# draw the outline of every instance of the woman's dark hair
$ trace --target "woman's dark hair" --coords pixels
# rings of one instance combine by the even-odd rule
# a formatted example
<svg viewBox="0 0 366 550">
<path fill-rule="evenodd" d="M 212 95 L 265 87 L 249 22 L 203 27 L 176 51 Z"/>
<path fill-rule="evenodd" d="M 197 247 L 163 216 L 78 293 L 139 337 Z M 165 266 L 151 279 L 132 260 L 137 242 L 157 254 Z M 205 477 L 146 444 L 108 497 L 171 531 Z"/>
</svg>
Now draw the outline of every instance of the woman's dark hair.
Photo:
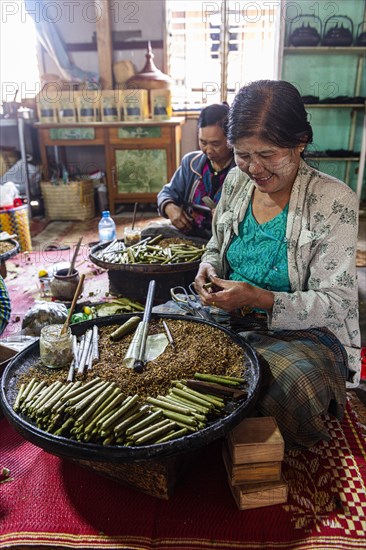
<svg viewBox="0 0 366 550">
<path fill-rule="evenodd" d="M 225 135 L 227 135 L 227 129 L 229 110 L 229 106 L 226 102 L 221 104 L 213 104 L 206 107 L 202 110 L 199 116 L 198 121 L 198 128 L 204 128 L 204 127 L 217 125 L 223 129 Z"/>
<path fill-rule="evenodd" d="M 235 97 L 230 109 L 227 134 L 229 143 L 234 145 L 236 141 L 244 137 L 257 136 L 261 139 L 280 147 L 289 148 L 297 146 L 303 143 L 311 143 L 313 139 L 313 133 L 303 101 L 298 91 L 293 85 L 286 81 L 264 80 L 257 80 L 241 88 Z"/>
</svg>

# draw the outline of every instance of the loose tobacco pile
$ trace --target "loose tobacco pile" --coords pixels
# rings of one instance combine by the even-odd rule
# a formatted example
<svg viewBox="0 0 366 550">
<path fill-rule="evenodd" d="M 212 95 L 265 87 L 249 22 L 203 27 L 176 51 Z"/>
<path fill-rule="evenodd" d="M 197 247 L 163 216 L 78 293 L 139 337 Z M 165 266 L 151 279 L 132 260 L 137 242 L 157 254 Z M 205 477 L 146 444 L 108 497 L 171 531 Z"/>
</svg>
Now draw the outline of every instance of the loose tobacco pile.
<svg viewBox="0 0 366 550">
<path fill-rule="evenodd" d="M 111 335 L 117 328 L 113 325 L 99 328 L 99 359 L 88 372 L 71 383 L 66 383 L 66 371 L 51 371 L 46 368 L 34 367 L 19 378 L 20 388 L 13 408 L 30 418 L 43 430 L 81 441 L 101 444 L 138 445 L 161 443 L 201 429 L 218 416 L 223 416 L 229 412 L 227 405 L 234 395 L 229 392 L 242 388 L 245 384 L 243 377 L 243 349 L 221 330 L 203 323 L 196 323 L 179 320 L 169 320 L 169 328 L 174 339 L 175 349 L 170 346 L 155 360 L 148 362 L 143 372 L 139 374 L 126 367 L 122 363 L 133 335 L 124 336 L 122 340 L 111 342 Z M 163 332 L 162 321 L 156 320 L 151 322 L 149 334 Z M 197 384 L 206 384 L 206 387 L 197 389 Z M 216 385 L 216 393 L 211 387 Z"/>
</svg>

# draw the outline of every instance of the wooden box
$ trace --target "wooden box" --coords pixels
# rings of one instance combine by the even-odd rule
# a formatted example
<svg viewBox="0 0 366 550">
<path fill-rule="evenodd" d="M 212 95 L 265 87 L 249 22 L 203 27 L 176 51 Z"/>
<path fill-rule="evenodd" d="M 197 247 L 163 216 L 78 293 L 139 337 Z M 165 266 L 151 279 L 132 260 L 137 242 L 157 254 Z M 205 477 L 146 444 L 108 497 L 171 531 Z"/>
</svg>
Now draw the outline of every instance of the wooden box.
<svg viewBox="0 0 366 550">
<path fill-rule="evenodd" d="M 282 477 L 280 480 L 269 482 L 251 484 L 233 485 L 229 484 L 234 498 L 239 509 L 240 510 L 250 509 L 286 503 L 288 495 L 288 484 Z"/>
<path fill-rule="evenodd" d="M 11 359 L 18 353 L 17 351 L 2 344 L 0 344 L 0 376 Z"/>
<path fill-rule="evenodd" d="M 263 462 L 279 462 L 283 460 L 284 454 L 284 441 L 276 422 L 273 417 L 251 417 L 245 419 L 232 430 L 226 437 L 227 446 L 230 457 L 233 464 L 253 464 Z"/>
<path fill-rule="evenodd" d="M 281 461 L 267 462 L 261 462 L 245 464 L 233 464 L 229 455 L 226 445 L 224 443 L 222 453 L 223 459 L 227 474 L 231 485 L 239 485 L 247 483 L 252 483 L 278 481 L 281 477 Z"/>
</svg>

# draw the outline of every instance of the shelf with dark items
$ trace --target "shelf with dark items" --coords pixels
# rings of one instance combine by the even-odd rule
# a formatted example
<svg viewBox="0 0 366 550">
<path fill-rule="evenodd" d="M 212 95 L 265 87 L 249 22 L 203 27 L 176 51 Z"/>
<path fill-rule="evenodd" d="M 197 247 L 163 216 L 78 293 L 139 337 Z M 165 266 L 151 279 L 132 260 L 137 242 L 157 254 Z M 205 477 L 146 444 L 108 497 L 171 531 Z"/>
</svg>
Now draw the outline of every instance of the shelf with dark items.
<svg viewBox="0 0 366 550">
<path fill-rule="evenodd" d="M 338 109 L 342 108 L 355 109 L 360 110 L 365 109 L 365 103 L 354 104 L 350 103 L 343 103 L 345 104 L 337 103 L 322 103 L 318 102 L 320 103 L 305 103 L 305 107 L 310 108 L 331 108 Z"/>
<path fill-rule="evenodd" d="M 348 91 L 349 95 L 341 95 L 330 97 L 320 98 L 315 95 L 303 96 L 305 107 L 309 110 L 318 110 L 319 117 L 322 109 L 329 109 L 338 110 L 341 120 L 346 109 L 350 109 L 350 121 L 339 135 L 348 135 L 348 143 L 343 145 L 342 155 L 337 153 L 325 154 L 331 149 L 337 148 L 323 146 L 321 152 L 308 151 L 307 158 L 322 161 L 344 163 L 344 175 L 339 175 L 347 184 L 351 186 L 352 175 L 357 174 L 357 181 L 352 183 L 356 188 L 357 195 L 361 201 L 365 166 L 366 127 L 365 98 L 361 94 L 366 53 L 366 46 L 361 40 L 361 33 L 364 23 L 358 25 L 356 34 L 351 19 L 347 16 L 331 16 L 323 22 L 319 18 L 309 14 L 292 21 L 286 26 L 287 32 L 287 37 L 283 37 L 282 62 L 286 57 L 298 56 L 326 58 L 330 56 L 348 59 L 344 63 L 351 63 L 352 55 L 354 59 L 354 70 L 353 89 Z M 291 81 L 295 76 L 296 70 L 289 62 L 286 67 L 284 78 Z M 356 135 L 361 137 L 361 145 L 356 144 Z M 310 83 L 304 83 L 304 87 L 311 87 Z M 352 172 L 354 163 L 359 163 Z M 360 148 L 360 152 L 354 150 Z M 315 134 L 318 129 L 314 128 Z"/>
<path fill-rule="evenodd" d="M 332 55 L 337 54 L 356 54 L 366 56 L 366 47 L 349 46 L 345 47 L 337 46 L 288 46 L 283 48 L 284 54 L 307 54 L 314 55 L 319 54 L 324 55 L 328 54 Z"/>
</svg>

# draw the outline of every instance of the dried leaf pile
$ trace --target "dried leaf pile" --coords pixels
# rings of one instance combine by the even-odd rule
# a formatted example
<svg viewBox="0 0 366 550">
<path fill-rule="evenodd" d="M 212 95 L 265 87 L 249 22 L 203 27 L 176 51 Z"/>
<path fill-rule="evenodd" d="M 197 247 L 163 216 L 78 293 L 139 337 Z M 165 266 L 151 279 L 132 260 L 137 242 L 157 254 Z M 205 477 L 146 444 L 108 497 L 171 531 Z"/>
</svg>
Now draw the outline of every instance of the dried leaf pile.
<svg viewBox="0 0 366 550">
<path fill-rule="evenodd" d="M 242 376 L 244 368 L 243 353 L 243 348 L 234 342 L 227 334 L 220 330 L 205 324 L 175 320 L 169 320 L 168 324 L 175 343 L 175 352 L 169 345 L 165 350 L 156 360 L 147 363 L 143 373 L 139 374 L 126 367 L 122 363 L 133 335 L 125 336 L 121 341 L 111 342 L 109 336 L 117 328 L 116 324 L 99 328 L 99 346 L 100 360 L 94 364 L 92 369 L 82 376 L 82 380 L 86 381 L 97 376 L 104 380 L 112 381 L 116 383 L 123 393 L 132 395 L 137 394 L 142 398 L 149 396 L 154 397 L 160 393 L 164 393 L 170 388 L 172 380 L 188 378 L 193 377 L 195 372 L 209 373 L 219 375 Z M 67 370 L 51 370 L 45 367 L 34 367 L 18 378 L 20 383 L 26 383 L 32 378 L 49 383 L 59 380 L 65 383 L 67 375 Z M 161 321 L 153 320 L 150 326 L 149 334 L 165 332 Z"/>
</svg>

